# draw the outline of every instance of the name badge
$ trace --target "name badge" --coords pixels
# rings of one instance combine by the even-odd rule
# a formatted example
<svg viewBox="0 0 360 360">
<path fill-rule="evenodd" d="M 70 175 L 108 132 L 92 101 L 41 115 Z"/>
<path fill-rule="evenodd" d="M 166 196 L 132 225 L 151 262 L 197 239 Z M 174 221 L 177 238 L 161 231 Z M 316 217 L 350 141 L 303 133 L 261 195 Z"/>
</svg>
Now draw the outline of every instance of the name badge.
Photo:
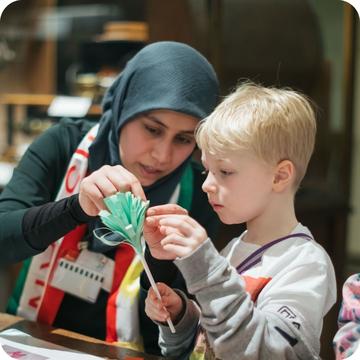
<svg viewBox="0 0 360 360">
<path fill-rule="evenodd" d="M 114 261 L 101 254 L 92 252 L 86 249 L 83 249 L 76 260 L 70 260 L 66 258 L 61 258 L 59 261 L 50 284 L 51 286 L 78 297 L 91 303 L 95 303 L 99 294 L 101 288 L 110 293 L 113 277 L 114 265 Z"/>
</svg>

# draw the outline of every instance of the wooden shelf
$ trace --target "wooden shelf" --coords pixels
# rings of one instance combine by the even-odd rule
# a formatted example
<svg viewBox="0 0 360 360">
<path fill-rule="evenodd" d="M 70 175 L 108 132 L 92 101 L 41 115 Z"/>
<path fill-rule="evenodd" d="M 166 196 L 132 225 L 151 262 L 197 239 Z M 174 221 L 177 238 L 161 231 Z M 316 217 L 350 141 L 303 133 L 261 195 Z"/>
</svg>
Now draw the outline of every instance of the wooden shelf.
<svg viewBox="0 0 360 360">
<path fill-rule="evenodd" d="M 12 94 L 4 94 L 0 96 L 0 104 L 7 106 L 49 106 L 53 100 L 57 95 L 45 94 L 23 94 L 19 93 L 15 94 L 16 93 Z M 97 115 L 101 116 L 102 110 L 100 104 L 92 104 L 88 112 L 88 115 L 96 116 Z"/>
</svg>

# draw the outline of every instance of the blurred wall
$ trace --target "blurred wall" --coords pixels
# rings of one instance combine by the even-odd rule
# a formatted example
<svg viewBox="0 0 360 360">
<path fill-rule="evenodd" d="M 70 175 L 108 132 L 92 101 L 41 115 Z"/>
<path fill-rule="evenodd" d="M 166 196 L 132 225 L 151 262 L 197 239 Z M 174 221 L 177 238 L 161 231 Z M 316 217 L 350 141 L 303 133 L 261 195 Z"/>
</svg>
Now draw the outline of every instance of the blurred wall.
<svg viewBox="0 0 360 360">
<path fill-rule="evenodd" d="M 348 270 L 351 272 L 360 271 L 360 100 L 359 102 L 360 96 L 360 29 L 358 25 L 357 28 L 355 50 L 355 71 L 354 116 L 353 139 L 352 179 L 350 202 L 352 211 L 349 220 L 348 250 L 351 269 Z"/>
</svg>

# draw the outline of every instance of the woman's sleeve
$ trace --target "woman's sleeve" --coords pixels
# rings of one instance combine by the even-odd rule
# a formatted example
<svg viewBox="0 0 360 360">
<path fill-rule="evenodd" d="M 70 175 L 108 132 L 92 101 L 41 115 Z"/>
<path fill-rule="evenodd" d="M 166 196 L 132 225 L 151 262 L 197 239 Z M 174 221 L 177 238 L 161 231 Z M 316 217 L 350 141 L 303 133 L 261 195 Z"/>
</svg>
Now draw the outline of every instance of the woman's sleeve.
<svg viewBox="0 0 360 360">
<path fill-rule="evenodd" d="M 344 359 L 353 354 L 360 344 L 360 274 L 354 274 L 348 278 L 344 284 L 342 292 L 343 296 L 343 300 L 338 319 L 339 329 L 336 334 L 333 341 L 336 357 L 336 359 Z"/>
<path fill-rule="evenodd" d="M 294 266 L 291 262 L 285 263 L 283 275 L 277 279 L 273 278 L 258 298 L 256 307 L 246 289 L 246 283 L 244 277 L 239 275 L 233 267 L 229 265 L 228 261 L 217 252 L 209 239 L 202 246 L 189 256 L 175 261 L 186 281 L 188 291 L 196 297 L 201 309 L 200 323 L 206 332 L 217 357 L 225 360 L 238 358 L 249 359 L 318 359 L 320 330 L 323 316 L 328 310 L 326 300 L 328 294 L 326 289 L 331 285 L 336 288 L 335 280 L 328 275 L 331 271 L 323 263 L 319 264 L 314 261 L 302 266 Z M 335 301 L 331 295 L 331 304 Z"/>
<path fill-rule="evenodd" d="M 68 162 L 72 139 L 71 135 L 64 125 L 55 125 L 33 142 L 29 147 L 14 171 L 13 177 L 0 195 L 0 247 L 4 250 L 0 251 L 0 264 L 3 265 L 17 262 L 44 251 L 49 244 L 55 241 L 77 225 L 88 220 L 86 215 L 82 212 L 76 196 L 57 201 L 54 200 L 59 189 Z"/>
</svg>

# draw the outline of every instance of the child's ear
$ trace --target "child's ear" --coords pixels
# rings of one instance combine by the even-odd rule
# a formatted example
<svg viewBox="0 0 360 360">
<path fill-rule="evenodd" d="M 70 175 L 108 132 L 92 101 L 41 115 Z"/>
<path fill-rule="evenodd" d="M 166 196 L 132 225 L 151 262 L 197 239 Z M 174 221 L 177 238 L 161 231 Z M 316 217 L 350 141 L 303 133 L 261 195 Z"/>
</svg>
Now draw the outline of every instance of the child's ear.
<svg viewBox="0 0 360 360">
<path fill-rule="evenodd" d="M 295 175 L 295 171 L 294 164 L 289 160 L 281 160 L 276 167 L 273 182 L 273 190 L 276 192 L 281 192 L 292 184 Z"/>
</svg>

